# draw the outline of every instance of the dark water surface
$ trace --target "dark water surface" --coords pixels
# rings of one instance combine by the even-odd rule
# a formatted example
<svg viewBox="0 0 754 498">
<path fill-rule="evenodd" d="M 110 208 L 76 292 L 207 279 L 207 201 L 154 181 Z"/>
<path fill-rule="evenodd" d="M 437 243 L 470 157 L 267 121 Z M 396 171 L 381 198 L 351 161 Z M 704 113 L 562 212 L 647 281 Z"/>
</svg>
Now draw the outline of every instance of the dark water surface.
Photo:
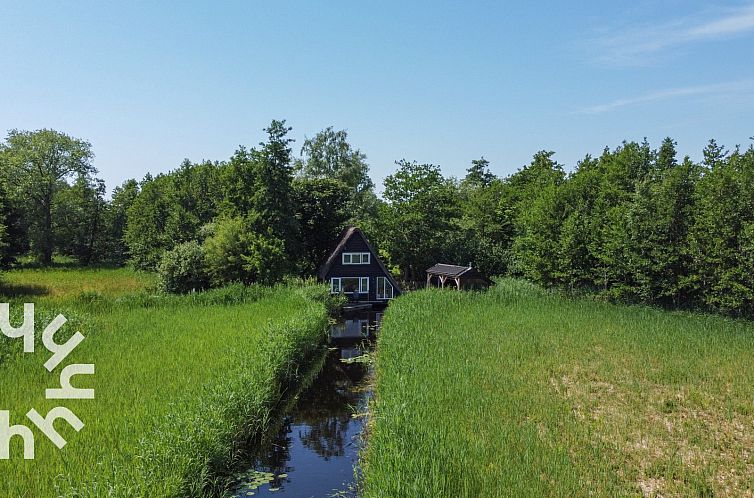
<svg viewBox="0 0 754 498">
<path fill-rule="evenodd" d="M 260 449 L 253 452 L 249 468 L 238 476 L 238 484 L 233 488 L 232 497 L 284 496 L 308 498 L 356 496 L 355 486 L 358 457 L 362 442 L 361 435 L 366 423 L 365 414 L 371 394 L 370 385 L 371 366 L 362 355 L 372 350 L 371 341 L 382 315 L 371 311 L 347 314 L 331 328 L 330 348 L 322 370 L 312 385 L 299 395 L 292 410 L 284 418 L 279 431 L 264 438 Z"/>
</svg>

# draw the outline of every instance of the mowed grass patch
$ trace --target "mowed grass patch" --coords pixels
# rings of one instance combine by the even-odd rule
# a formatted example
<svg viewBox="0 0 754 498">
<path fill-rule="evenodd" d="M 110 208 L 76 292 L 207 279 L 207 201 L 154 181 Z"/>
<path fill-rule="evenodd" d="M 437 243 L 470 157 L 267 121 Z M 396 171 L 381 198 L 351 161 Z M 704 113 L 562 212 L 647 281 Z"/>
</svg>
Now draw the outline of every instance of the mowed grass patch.
<svg viewBox="0 0 754 498">
<path fill-rule="evenodd" d="M 462 293 L 451 291 L 420 291 L 397 299 L 388 309 L 379 335 L 376 367 L 377 393 L 368 445 L 364 455 L 365 496 L 699 496 L 752 494 L 754 479 L 754 324 L 720 317 L 569 299 L 515 280 L 502 280 L 486 293 Z"/>
<path fill-rule="evenodd" d="M 59 451 L 35 428 L 36 460 L 22 461 L 20 441 L 13 443 L 13 460 L 0 462 L 0 496 L 28 497 L 67 496 L 195 496 L 223 491 L 224 482 L 218 476 L 237 457 L 236 443 L 265 427 L 276 404 L 320 349 L 328 317 L 321 297 L 327 293 L 323 287 L 281 287 L 247 292 L 240 286 L 186 297 L 130 296 L 94 303 L 88 313 L 79 305 L 71 308 L 77 327 L 67 327 L 58 342 L 77 329 L 87 337 L 65 363 L 95 363 L 96 375 L 73 378 L 75 387 L 93 387 L 97 391 L 95 400 L 45 401 L 44 389 L 55 386 L 61 366 L 51 375 L 42 367 L 49 354 L 39 343 L 37 355 L 17 355 L 0 366 L 1 383 L 0 406 L 12 410 L 12 423 L 27 423 L 24 414 L 33 407 L 43 414 L 56 405 L 68 406 L 86 425 L 79 434 L 61 421 L 56 426 L 69 444 Z"/>
<path fill-rule="evenodd" d="M 28 268 L 11 270 L 0 274 L 0 297 L 6 301 L 11 300 L 17 301 L 54 302 L 86 295 L 95 295 L 110 297 L 140 291 L 155 285 L 156 275 L 144 272 L 137 272 L 128 268 L 77 268 L 59 267 L 57 268 Z"/>
</svg>

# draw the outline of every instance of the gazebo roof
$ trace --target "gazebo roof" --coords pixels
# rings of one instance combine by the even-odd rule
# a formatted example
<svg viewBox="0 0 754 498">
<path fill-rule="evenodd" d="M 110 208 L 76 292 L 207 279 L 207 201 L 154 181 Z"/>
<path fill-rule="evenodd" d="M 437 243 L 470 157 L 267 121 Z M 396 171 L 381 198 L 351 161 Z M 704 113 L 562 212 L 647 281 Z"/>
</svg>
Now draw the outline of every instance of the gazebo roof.
<svg viewBox="0 0 754 498">
<path fill-rule="evenodd" d="M 440 275 L 454 278 L 459 277 L 472 270 L 473 270 L 473 267 L 467 266 L 462 266 L 446 264 L 437 264 L 427 270 L 427 273 L 433 275 Z"/>
</svg>

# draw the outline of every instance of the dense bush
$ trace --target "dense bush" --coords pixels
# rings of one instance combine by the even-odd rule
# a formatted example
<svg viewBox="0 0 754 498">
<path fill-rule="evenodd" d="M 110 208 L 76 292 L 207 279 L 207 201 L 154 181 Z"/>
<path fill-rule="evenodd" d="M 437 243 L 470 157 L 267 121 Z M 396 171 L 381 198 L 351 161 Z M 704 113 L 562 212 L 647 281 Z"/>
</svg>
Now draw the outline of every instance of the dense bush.
<svg viewBox="0 0 754 498">
<path fill-rule="evenodd" d="M 248 222 L 242 216 L 219 219 L 214 225 L 214 234 L 206 239 L 203 245 L 207 270 L 213 285 L 221 285 L 231 282 L 251 283 L 256 282 L 270 284 L 280 280 L 284 276 L 286 259 L 283 242 L 270 234 L 261 235 L 252 231 Z"/>
<path fill-rule="evenodd" d="M 283 241 L 269 233 L 262 235 L 252 234 L 251 241 L 250 253 L 244 257 L 246 270 L 251 274 L 253 281 L 264 284 L 270 284 L 280 281 L 287 271 L 288 264 L 285 252 L 285 246 Z"/>
<path fill-rule="evenodd" d="M 204 262 L 204 254 L 200 245 L 195 242 L 187 242 L 179 245 L 164 254 L 157 270 L 164 290 L 175 293 L 184 293 L 207 288 L 209 281 Z"/>
<path fill-rule="evenodd" d="M 229 282 L 241 282 L 248 283 L 251 279 L 251 274 L 246 267 L 245 256 L 251 252 L 251 235 L 242 217 L 222 218 L 214 223 L 214 233 L 205 240 L 203 246 L 207 271 L 213 284 L 218 285 Z"/>
</svg>

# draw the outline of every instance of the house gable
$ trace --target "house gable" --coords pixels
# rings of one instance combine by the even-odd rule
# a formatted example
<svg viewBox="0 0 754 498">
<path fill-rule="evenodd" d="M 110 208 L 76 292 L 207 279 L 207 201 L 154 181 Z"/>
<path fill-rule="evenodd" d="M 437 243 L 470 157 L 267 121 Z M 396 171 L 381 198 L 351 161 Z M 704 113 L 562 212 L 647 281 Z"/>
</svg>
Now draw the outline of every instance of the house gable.
<svg viewBox="0 0 754 498">
<path fill-rule="evenodd" d="M 337 245 L 321 268 L 319 274 L 320 280 L 330 283 L 333 278 L 368 278 L 368 292 L 362 292 L 362 299 L 373 301 L 379 301 L 377 294 L 378 278 L 385 278 L 392 285 L 394 297 L 400 294 L 401 290 L 398 284 L 384 265 L 374 249 L 361 231 L 355 227 L 350 227 L 342 233 Z M 361 257 L 348 257 L 345 265 L 343 259 L 343 253 L 360 254 L 369 253 L 368 263 L 348 264 L 348 260 L 359 261 Z"/>
</svg>

